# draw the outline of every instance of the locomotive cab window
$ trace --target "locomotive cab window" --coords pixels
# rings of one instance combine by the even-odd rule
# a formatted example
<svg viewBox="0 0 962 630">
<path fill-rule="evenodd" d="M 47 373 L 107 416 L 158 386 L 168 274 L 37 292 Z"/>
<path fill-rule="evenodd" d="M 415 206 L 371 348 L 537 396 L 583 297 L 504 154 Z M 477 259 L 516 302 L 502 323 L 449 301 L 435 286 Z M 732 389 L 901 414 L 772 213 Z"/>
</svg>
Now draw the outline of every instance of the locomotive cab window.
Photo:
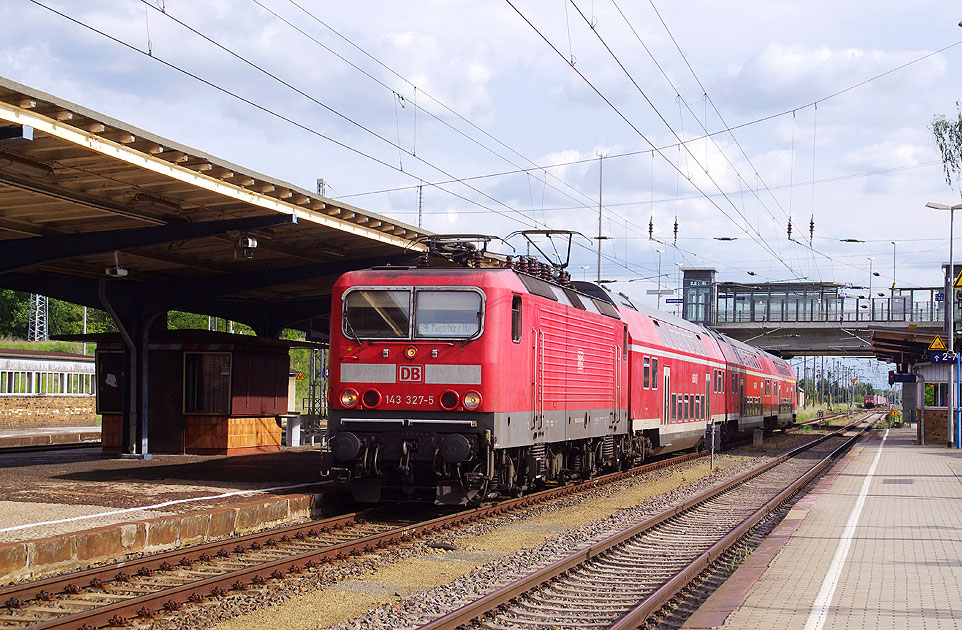
<svg viewBox="0 0 962 630">
<path fill-rule="evenodd" d="M 349 338 L 385 338 L 389 339 L 408 338 L 410 334 L 410 290 L 375 290 L 363 289 L 352 291 L 346 295 L 344 302 L 343 323 L 344 334 Z"/>
<path fill-rule="evenodd" d="M 512 317 L 511 321 L 512 329 L 512 342 L 519 343 L 521 339 L 522 323 L 522 301 L 520 295 L 514 295 L 512 298 Z"/>
<path fill-rule="evenodd" d="M 418 290 L 416 294 L 415 311 L 416 338 L 440 338 L 469 339 L 478 335 L 481 330 L 483 310 L 482 296 L 475 291 L 453 290 Z"/>
</svg>

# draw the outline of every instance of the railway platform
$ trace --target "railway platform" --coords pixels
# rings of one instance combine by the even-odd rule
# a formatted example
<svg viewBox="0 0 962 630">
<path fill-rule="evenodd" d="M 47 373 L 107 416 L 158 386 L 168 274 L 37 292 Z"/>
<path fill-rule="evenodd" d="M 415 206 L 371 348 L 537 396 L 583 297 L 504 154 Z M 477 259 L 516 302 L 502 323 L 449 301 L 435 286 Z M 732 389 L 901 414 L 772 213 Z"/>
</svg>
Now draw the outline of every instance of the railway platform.
<svg viewBox="0 0 962 630">
<path fill-rule="evenodd" d="M 233 456 L 159 455 L 150 460 L 124 459 L 102 454 L 99 448 L 0 453 L 0 584 L 83 567 L 97 563 L 221 538 L 325 515 L 334 510 L 338 499 L 329 494 L 319 482 L 319 452 L 311 447 L 296 447 L 278 452 Z"/>
<path fill-rule="evenodd" d="M 742 562 L 728 579 L 682 627 L 701 630 L 712 628 L 768 628 L 818 630 L 858 628 L 958 628 L 962 613 L 962 601 L 958 596 L 962 582 L 962 454 L 943 445 L 918 446 L 914 428 L 882 429 L 863 441 L 819 481 L 815 489 L 800 500 L 764 543 Z"/>
</svg>

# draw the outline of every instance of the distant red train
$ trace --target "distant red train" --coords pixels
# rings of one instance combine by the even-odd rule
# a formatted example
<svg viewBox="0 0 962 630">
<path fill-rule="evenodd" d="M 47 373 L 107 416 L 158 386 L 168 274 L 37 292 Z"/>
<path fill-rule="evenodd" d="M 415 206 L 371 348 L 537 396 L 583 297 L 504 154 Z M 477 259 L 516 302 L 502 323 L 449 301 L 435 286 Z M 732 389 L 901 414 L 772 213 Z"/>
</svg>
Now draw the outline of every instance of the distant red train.
<svg viewBox="0 0 962 630">
<path fill-rule="evenodd" d="M 880 407 L 888 405 L 888 401 L 886 397 L 881 395 L 874 395 L 865 395 L 863 403 L 864 408 L 869 408 Z"/>
<path fill-rule="evenodd" d="M 348 482 L 356 500 L 427 499 L 442 504 L 472 504 L 490 496 L 516 494 L 541 484 L 588 477 L 599 472 L 627 468 L 655 454 L 697 447 L 705 441 L 710 418 L 723 439 L 758 428 L 772 430 L 793 424 L 796 404 L 796 377 L 787 362 L 723 335 L 660 311 L 634 305 L 629 299 L 590 282 L 569 282 L 566 275 L 527 258 L 506 268 L 381 267 L 344 274 L 333 287 L 330 345 L 330 450 L 322 472 Z"/>
</svg>

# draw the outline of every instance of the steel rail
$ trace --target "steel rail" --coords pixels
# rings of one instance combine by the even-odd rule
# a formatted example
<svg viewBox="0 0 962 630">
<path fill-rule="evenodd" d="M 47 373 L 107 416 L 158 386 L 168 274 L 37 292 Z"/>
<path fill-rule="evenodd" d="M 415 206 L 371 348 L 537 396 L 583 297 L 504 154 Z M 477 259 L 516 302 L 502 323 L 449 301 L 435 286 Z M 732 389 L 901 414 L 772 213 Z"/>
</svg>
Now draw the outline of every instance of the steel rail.
<svg viewBox="0 0 962 630">
<path fill-rule="evenodd" d="M 84 611 L 72 613 L 29 626 L 38 629 L 61 628 L 90 628 L 102 625 L 118 625 L 135 616 L 149 617 L 163 610 L 177 610 L 183 603 L 201 601 L 211 595 L 221 595 L 232 589 L 241 589 L 282 577 L 289 571 L 298 572 L 322 562 L 332 562 L 421 536 L 568 495 L 575 494 L 602 485 L 704 457 L 705 453 L 693 453 L 602 476 L 579 483 L 546 490 L 537 493 L 396 528 L 350 541 L 337 543 L 177 586 Z M 250 548 L 267 543 L 280 537 L 315 532 L 358 524 L 379 515 L 383 508 L 370 510 L 201 545 L 184 550 L 178 550 L 0 589 L 0 606 L 15 599 L 25 603 L 31 600 L 50 601 L 52 592 L 76 592 L 90 584 L 97 589 L 110 579 L 122 584 L 134 575 L 168 570 L 179 565 L 205 562 L 220 554 L 232 554 L 240 546 Z"/>
<path fill-rule="evenodd" d="M 744 473 L 720 485 L 646 519 L 638 524 L 591 545 L 461 607 L 420 627 L 420 630 L 451 630 L 461 627 L 482 616 L 497 609 L 536 587 L 546 583 L 618 545 L 665 522 L 699 504 L 717 496 L 760 475 L 803 452 L 835 436 L 849 430 L 862 422 L 858 422 L 828 434 L 824 435 L 769 462 Z"/>
<path fill-rule="evenodd" d="M 611 626 L 609 630 L 633 630 L 643 623 L 647 618 L 673 599 L 678 592 L 708 568 L 760 522 L 793 496 L 826 468 L 834 463 L 835 459 L 853 445 L 873 425 L 869 425 L 838 447 L 795 481 L 740 523 L 730 532 L 665 583 Z"/>
</svg>

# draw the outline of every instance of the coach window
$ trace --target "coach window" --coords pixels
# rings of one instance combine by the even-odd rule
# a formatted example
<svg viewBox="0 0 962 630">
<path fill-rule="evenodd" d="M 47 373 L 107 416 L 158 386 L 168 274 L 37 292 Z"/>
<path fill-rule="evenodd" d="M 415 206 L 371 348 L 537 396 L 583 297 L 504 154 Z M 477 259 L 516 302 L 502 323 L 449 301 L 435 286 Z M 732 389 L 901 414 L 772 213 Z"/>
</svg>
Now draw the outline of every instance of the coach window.
<svg viewBox="0 0 962 630">
<path fill-rule="evenodd" d="M 520 295 L 514 295 L 512 298 L 512 317 L 511 321 L 512 325 L 512 342 L 519 343 L 521 339 L 522 323 L 522 300 Z"/>
<path fill-rule="evenodd" d="M 628 350 L 628 333 L 627 326 L 624 326 L 623 331 L 623 354 L 622 358 L 627 360 Z"/>
<path fill-rule="evenodd" d="M 671 404 L 669 412 L 671 421 L 676 421 L 678 417 L 677 408 L 677 394 L 671 394 Z"/>
<path fill-rule="evenodd" d="M 659 378 L 658 361 L 658 357 L 652 357 L 652 378 L 651 389 L 656 390 L 658 389 Z"/>
<path fill-rule="evenodd" d="M 686 421 L 690 418 L 691 400 L 690 395 L 685 395 L 683 402 L 682 414 L 685 421 Z"/>
<path fill-rule="evenodd" d="M 643 386 L 645 390 L 650 388 L 650 357 L 644 357 L 643 362 Z"/>
</svg>

